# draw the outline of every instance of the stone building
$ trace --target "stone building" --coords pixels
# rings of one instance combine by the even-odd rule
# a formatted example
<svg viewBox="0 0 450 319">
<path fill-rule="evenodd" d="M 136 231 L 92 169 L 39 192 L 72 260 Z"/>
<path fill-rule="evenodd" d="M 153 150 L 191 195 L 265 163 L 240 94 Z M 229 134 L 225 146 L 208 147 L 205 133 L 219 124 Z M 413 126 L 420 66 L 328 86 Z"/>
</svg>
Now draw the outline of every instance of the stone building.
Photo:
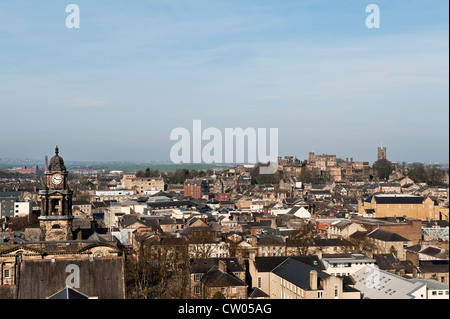
<svg viewBox="0 0 450 319">
<path fill-rule="evenodd" d="M 399 194 L 378 194 L 358 200 L 358 213 L 364 216 L 371 212 L 372 217 L 380 218 L 383 217 L 405 217 L 424 220 L 430 219 L 441 220 L 448 218 L 448 208 L 442 207 L 435 201 L 428 197 Z"/>
<path fill-rule="evenodd" d="M 212 299 L 220 295 L 228 299 L 247 299 L 247 285 L 244 281 L 245 275 L 243 266 L 239 264 L 236 258 L 229 259 L 198 259 L 194 260 L 190 267 L 191 283 L 191 299 Z"/>
</svg>

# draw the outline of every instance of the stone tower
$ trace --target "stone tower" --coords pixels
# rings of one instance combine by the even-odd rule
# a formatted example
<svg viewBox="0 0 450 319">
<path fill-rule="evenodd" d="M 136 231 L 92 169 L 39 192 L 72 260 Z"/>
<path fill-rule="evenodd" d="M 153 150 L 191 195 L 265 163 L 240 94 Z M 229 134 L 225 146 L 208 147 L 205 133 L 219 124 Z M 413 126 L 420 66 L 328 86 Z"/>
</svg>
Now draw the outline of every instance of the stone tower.
<svg viewBox="0 0 450 319">
<path fill-rule="evenodd" d="M 382 160 L 386 160 L 387 158 L 386 151 L 386 147 L 379 147 L 378 150 L 378 161 Z"/>
<path fill-rule="evenodd" d="M 41 231 L 41 239 L 45 241 L 63 241 L 72 239 L 72 198 L 73 192 L 69 189 L 68 180 L 68 175 L 63 158 L 59 156 L 59 150 L 56 146 L 55 155 L 51 159 L 47 170 L 45 173 L 45 188 L 39 192 L 41 203 L 41 214 L 39 218 Z"/>
</svg>

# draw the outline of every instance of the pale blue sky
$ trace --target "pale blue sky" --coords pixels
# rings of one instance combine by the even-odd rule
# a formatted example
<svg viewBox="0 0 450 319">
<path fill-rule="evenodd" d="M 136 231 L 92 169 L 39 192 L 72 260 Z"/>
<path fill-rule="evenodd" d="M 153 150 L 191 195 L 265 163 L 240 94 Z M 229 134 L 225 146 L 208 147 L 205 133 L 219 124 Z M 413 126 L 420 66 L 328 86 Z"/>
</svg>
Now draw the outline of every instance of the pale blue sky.
<svg viewBox="0 0 450 319">
<path fill-rule="evenodd" d="M 31 1 L 0 1 L 0 157 L 42 158 L 51 155 L 56 144 L 60 146 L 62 156 L 67 160 L 168 160 L 173 142 L 169 140 L 170 131 L 178 126 L 192 130 L 192 120 L 200 119 L 204 128 L 216 127 L 222 130 L 228 127 L 279 128 L 279 155 L 295 155 L 304 160 L 313 148 L 317 154 L 335 154 L 339 157 L 374 162 L 380 143 L 388 147 L 388 158 L 393 161 L 449 162 L 449 93 L 448 0 L 397 0 L 393 1 L 321 0 L 150 0 L 142 1 L 59 0 Z M 367 29 L 365 7 L 371 3 L 378 4 L 381 12 L 381 29 Z M 71 3 L 77 4 L 81 12 L 81 29 L 67 29 L 65 7 Z"/>
</svg>

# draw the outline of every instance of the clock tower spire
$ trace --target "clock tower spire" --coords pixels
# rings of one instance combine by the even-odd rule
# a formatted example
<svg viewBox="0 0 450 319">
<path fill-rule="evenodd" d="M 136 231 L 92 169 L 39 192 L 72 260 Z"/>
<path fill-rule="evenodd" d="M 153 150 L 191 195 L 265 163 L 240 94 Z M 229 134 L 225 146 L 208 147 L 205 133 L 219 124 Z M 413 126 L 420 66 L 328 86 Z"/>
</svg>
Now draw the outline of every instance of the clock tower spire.
<svg viewBox="0 0 450 319">
<path fill-rule="evenodd" d="M 68 182 L 68 173 L 65 166 L 63 158 L 59 156 L 59 149 L 56 145 L 55 154 L 51 159 L 48 169 L 45 173 L 45 184 L 44 189 L 39 192 L 41 203 L 41 214 L 39 218 L 42 236 L 42 239 L 46 241 L 58 241 L 71 239 L 72 229 L 72 199 L 73 191 L 70 190 Z"/>
</svg>

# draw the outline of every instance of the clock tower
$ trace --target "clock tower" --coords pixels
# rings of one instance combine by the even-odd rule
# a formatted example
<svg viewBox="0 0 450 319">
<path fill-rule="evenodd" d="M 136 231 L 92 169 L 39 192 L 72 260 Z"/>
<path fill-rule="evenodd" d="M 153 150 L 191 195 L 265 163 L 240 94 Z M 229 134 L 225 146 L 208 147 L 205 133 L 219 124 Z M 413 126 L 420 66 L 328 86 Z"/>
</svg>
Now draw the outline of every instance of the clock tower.
<svg viewBox="0 0 450 319">
<path fill-rule="evenodd" d="M 56 146 L 55 155 L 51 159 L 47 170 L 45 173 L 45 184 L 44 189 L 39 192 L 41 203 L 41 214 L 39 218 L 41 231 L 42 240 L 47 241 L 63 241 L 72 239 L 72 198 L 73 192 L 69 189 L 68 180 L 68 173 L 64 164 L 63 158 L 59 156 L 59 150 Z"/>
</svg>

